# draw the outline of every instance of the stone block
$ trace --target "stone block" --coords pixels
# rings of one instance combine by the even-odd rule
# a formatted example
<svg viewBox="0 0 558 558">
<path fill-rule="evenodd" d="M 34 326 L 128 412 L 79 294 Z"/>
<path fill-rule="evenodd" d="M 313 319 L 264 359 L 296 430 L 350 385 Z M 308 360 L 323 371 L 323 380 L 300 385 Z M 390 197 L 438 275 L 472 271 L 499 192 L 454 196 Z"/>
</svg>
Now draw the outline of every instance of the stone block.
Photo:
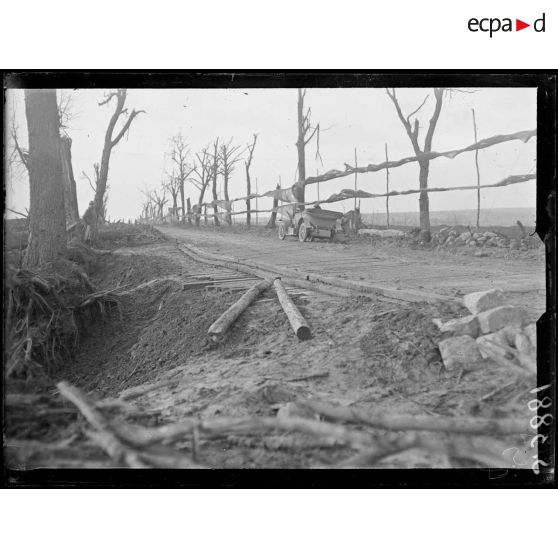
<svg viewBox="0 0 558 558">
<path fill-rule="evenodd" d="M 480 331 L 484 334 L 495 332 L 507 326 L 520 326 L 527 320 L 527 313 L 524 308 L 513 306 L 501 306 L 481 312 L 477 315 Z"/>
<path fill-rule="evenodd" d="M 476 367 L 482 361 L 482 357 L 476 342 L 471 336 L 464 335 L 449 338 L 441 341 L 438 345 L 446 370 L 452 371 L 468 369 Z"/>
<path fill-rule="evenodd" d="M 463 297 L 463 303 L 473 315 L 505 304 L 506 300 L 503 292 L 498 289 L 491 289 L 491 290 L 469 293 Z"/>
<path fill-rule="evenodd" d="M 468 335 L 472 337 L 477 337 L 479 330 L 478 319 L 473 315 L 460 318 L 452 319 L 440 325 L 440 330 L 445 333 L 450 332 L 459 335 Z"/>
<path fill-rule="evenodd" d="M 481 354 L 483 358 L 490 358 L 493 352 L 503 357 L 507 355 L 508 351 L 504 348 L 493 344 L 492 341 L 500 345 L 511 346 L 509 343 L 505 333 L 502 329 L 498 331 L 478 337 L 476 341 Z"/>
</svg>

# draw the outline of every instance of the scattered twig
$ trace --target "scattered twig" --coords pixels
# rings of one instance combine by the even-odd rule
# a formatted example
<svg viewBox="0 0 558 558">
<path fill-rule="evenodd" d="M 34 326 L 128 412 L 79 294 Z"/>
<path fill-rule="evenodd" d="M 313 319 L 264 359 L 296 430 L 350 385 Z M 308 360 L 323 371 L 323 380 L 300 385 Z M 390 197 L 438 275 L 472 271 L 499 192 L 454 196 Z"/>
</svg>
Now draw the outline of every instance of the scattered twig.
<svg viewBox="0 0 558 558">
<path fill-rule="evenodd" d="M 304 376 L 301 376 L 283 380 L 286 382 L 293 382 L 304 381 L 312 379 L 327 377 L 329 376 L 329 372 L 324 372 L 320 373 L 316 373 Z"/>
<path fill-rule="evenodd" d="M 516 384 L 516 380 L 514 380 L 510 382 L 496 388 L 483 396 L 478 400 L 479 402 L 483 402 L 491 398 L 505 390 L 515 384 Z"/>
<path fill-rule="evenodd" d="M 113 431 L 109 423 L 98 410 L 95 409 L 94 404 L 80 389 L 65 382 L 59 382 L 57 386 L 62 396 L 72 402 L 80 411 L 86 419 L 97 431 L 87 434 L 105 450 L 107 454 L 117 462 L 122 462 L 133 468 L 145 468 L 146 464 L 141 459 L 137 452 L 125 446 L 116 435 Z"/>
<path fill-rule="evenodd" d="M 335 406 L 326 402 L 322 402 L 311 399 L 306 399 L 299 402 L 299 403 L 326 417 L 334 420 L 366 424 L 373 427 L 391 430 L 422 430 L 446 432 L 455 432 L 473 434 L 501 434 L 524 433 L 529 430 L 528 420 L 520 419 L 504 419 L 500 420 L 468 417 L 435 417 L 415 415 L 405 415 L 385 413 L 370 413 L 366 411 L 342 406 Z"/>
</svg>

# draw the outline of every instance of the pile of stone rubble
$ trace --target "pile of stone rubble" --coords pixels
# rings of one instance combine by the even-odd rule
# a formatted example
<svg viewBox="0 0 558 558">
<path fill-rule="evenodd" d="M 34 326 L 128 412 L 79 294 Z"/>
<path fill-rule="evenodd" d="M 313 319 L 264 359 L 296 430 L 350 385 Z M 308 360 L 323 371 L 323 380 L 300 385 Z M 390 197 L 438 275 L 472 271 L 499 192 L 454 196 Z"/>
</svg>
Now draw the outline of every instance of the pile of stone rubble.
<svg viewBox="0 0 558 558">
<path fill-rule="evenodd" d="M 530 323 L 525 309 L 517 306 L 506 304 L 506 297 L 503 291 L 496 289 L 486 291 L 470 293 L 463 297 L 463 303 L 471 313 L 469 316 L 450 320 L 444 323 L 437 319 L 433 320 L 443 333 L 448 333 L 452 335 L 439 343 L 439 348 L 446 370 L 452 371 L 476 368 L 486 359 L 491 359 L 501 364 L 508 364 L 516 370 L 524 370 L 526 374 L 536 373 L 536 323 Z"/>
<path fill-rule="evenodd" d="M 457 227 L 445 227 L 432 235 L 432 244 L 442 246 L 458 246 L 483 247 L 499 247 L 520 250 L 527 250 L 533 243 L 531 238 L 515 239 L 511 239 L 504 235 L 492 231 L 478 232 L 465 231 L 460 233 Z"/>
</svg>

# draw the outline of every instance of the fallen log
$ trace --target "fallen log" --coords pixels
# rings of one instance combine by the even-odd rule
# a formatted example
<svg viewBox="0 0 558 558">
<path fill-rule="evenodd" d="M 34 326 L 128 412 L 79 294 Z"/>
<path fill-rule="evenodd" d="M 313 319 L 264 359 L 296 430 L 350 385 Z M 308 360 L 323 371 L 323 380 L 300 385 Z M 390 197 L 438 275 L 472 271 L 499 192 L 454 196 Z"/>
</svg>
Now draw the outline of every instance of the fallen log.
<svg viewBox="0 0 558 558">
<path fill-rule="evenodd" d="M 308 324 L 292 301 L 279 278 L 274 280 L 273 285 L 277 294 L 280 303 L 295 333 L 300 340 L 307 340 L 311 338 L 311 332 Z"/>
<path fill-rule="evenodd" d="M 267 280 L 263 280 L 252 287 L 242 295 L 242 297 L 226 310 L 210 327 L 207 334 L 215 340 L 221 338 L 228 330 L 231 326 L 246 309 L 250 304 L 256 300 L 261 293 L 271 286 L 271 282 Z"/>
<path fill-rule="evenodd" d="M 90 435 L 105 451 L 109 456 L 117 462 L 122 463 L 134 468 L 146 468 L 150 467 L 142 460 L 136 451 L 126 446 L 113 431 L 109 423 L 105 418 L 95 407 L 93 402 L 78 388 L 64 381 L 58 383 L 57 387 L 61 395 L 75 405 L 90 424 L 94 427 L 97 432 Z"/>
<path fill-rule="evenodd" d="M 489 419 L 473 417 L 438 417 L 415 415 L 405 415 L 385 413 L 370 413 L 366 411 L 344 406 L 338 406 L 325 402 L 307 399 L 298 402 L 316 413 L 333 420 L 364 424 L 377 428 L 389 430 L 419 430 L 473 434 L 504 434 L 525 433 L 529 431 L 529 423 L 527 419 Z"/>
</svg>

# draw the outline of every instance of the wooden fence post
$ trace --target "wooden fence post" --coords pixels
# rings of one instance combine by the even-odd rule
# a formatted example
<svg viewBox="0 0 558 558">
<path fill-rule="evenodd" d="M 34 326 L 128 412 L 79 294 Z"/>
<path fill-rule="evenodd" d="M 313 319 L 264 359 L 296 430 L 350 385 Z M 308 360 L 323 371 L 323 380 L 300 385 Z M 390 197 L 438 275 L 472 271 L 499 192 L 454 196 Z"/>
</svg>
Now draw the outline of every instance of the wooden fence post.
<svg viewBox="0 0 558 558">
<path fill-rule="evenodd" d="M 480 187 L 481 183 L 480 178 L 480 174 L 478 160 L 478 147 L 475 151 L 475 160 L 477 179 L 477 187 L 478 185 L 477 194 L 477 206 L 476 227 L 479 228 L 480 220 L 480 207 L 481 201 L 480 203 L 481 196 Z M 474 137 L 475 145 L 477 142 L 477 130 L 475 114 L 475 110 L 472 108 L 473 125 L 474 129 Z"/>
<path fill-rule="evenodd" d="M 389 169 L 387 165 L 386 167 L 386 210 L 387 228 L 389 229 L 390 224 L 389 219 Z M 388 146 L 386 142 L 385 144 L 386 166 L 389 161 L 388 158 Z"/>
</svg>

